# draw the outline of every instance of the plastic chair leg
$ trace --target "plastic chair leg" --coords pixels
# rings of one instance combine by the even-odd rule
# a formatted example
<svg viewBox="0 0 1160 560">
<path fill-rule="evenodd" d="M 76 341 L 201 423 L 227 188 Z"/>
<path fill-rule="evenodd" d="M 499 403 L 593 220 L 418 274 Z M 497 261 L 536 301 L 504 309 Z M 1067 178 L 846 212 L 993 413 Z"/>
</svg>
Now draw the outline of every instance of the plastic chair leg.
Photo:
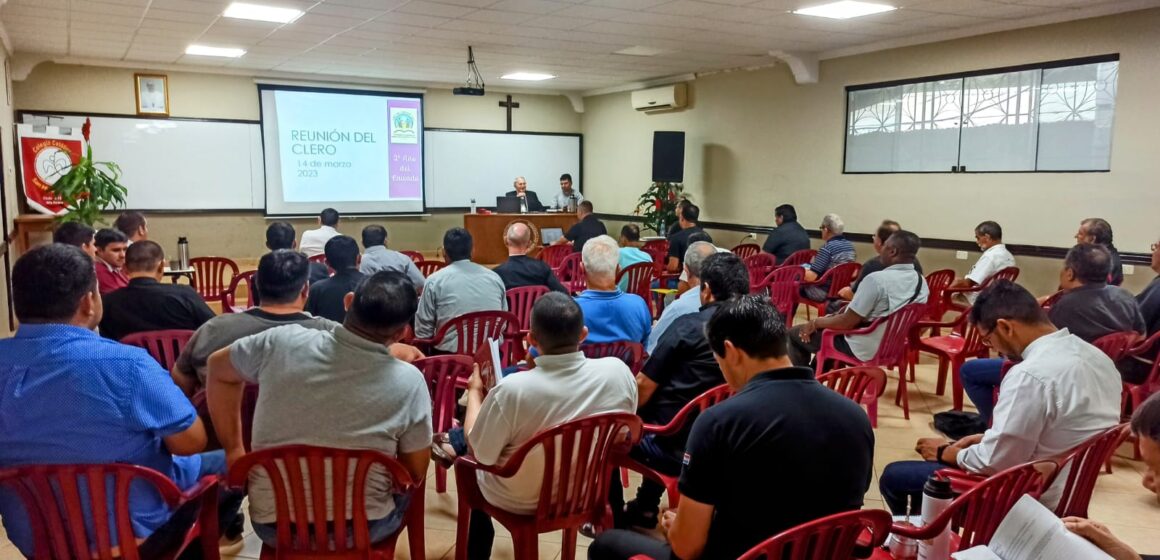
<svg viewBox="0 0 1160 560">
<path fill-rule="evenodd" d="M 458 500 L 458 507 L 456 533 L 455 554 L 455 560 L 467 560 L 469 526 L 472 510 L 467 503 L 466 497 L 461 494 Z"/>
<path fill-rule="evenodd" d="M 513 543 L 514 560 L 538 560 L 538 534 L 527 528 L 514 528 L 511 532 Z M 573 543 L 573 555 L 575 546 Z"/>
<path fill-rule="evenodd" d="M 878 398 L 867 395 L 863 397 L 862 404 L 865 404 L 867 408 L 867 413 L 872 426 L 872 428 L 877 428 L 878 412 Z"/>
<path fill-rule="evenodd" d="M 946 358 L 940 355 L 939 358 L 939 366 L 937 383 L 936 388 L 936 393 L 939 397 L 945 394 L 945 390 L 948 364 Z"/>
<path fill-rule="evenodd" d="M 446 492 L 447 486 L 447 470 L 440 465 L 436 465 L 435 477 L 436 487 L 436 491 L 441 494 Z"/>
<path fill-rule="evenodd" d="M 426 557 L 425 544 L 425 483 L 415 489 L 408 507 L 406 528 L 407 532 L 410 558 L 422 558 Z"/>
<path fill-rule="evenodd" d="M 621 467 L 620 470 L 621 483 L 623 488 L 628 488 L 629 484 L 629 474 L 627 468 Z"/>
<path fill-rule="evenodd" d="M 561 555 L 561 560 L 575 560 L 576 552 L 577 529 L 565 529 L 563 533 Z"/>
<path fill-rule="evenodd" d="M 909 399 L 906 378 L 904 373 L 900 372 L 899 375 L 899 379 L 898 388 L 896 396 L 896 404 L 900 404 L 904 413 L 904 419 L 909 420 Z"/>
<path fill-rule="evenodd" d="M 956 357 L 952 362 L 952 391 L 953 409 L 957 411 L 963 410 L 964 398 L 963 400 L 964 392 L 961 379 L 961 368 L 964 360 L 960 357 Z"/>
</svg>

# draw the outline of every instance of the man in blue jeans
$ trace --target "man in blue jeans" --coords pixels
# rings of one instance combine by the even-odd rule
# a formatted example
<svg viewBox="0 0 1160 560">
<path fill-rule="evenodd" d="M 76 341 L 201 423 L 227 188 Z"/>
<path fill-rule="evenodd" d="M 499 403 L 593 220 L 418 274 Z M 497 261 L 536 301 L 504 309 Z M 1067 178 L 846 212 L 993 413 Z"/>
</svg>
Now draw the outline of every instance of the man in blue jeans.
<svg viewBox="0 0 1160 560">
<path fill-rule="evenodd" d="M 102 338 L 93 331 L 103 312 L 92 261 L 80 248 L 56 243 L 31 250 L 14 264 L 12 300 L 20 326 L 15 336 L 0 342 L 0 468 L 39 464 L 127 463 L 153 469 L 170 478 L 183 491 L 195 486 L 202 476 L 225 473 L 224 452 L 199 454 L 208 439 L 194 408 L 162 367 L 143 350 Z M 142 544 L 142 558 L 152 558 L 178 544 L 197 511 L 191 508 L 173 514 L 155 492 L 135 489 L 129 495 L 133 533 L 140 538 L 150 537 Z M 0 513 L 9 537 L 25 556 L 32 557 L 33 535 L 23 506 L 16 495 L 0 492 Z M 221 527 L 228 544 L 241 543 L 240 495 L 230 494 L 220 503 Z M 117 535 L 109 535 L 116 546 Z"/>
</svg>

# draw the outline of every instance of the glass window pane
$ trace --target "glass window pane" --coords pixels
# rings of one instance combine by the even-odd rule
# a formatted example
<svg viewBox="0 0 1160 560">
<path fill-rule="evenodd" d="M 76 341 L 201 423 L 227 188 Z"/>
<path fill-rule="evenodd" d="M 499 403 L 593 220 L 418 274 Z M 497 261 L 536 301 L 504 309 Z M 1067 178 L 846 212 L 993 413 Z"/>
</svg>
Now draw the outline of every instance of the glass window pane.
<svg viewBox="0 0 1160 560">
<path fill-rule="evenodd" d="M 883 172 L 950 171 L 952 166 L 957 164 L 958 136 L 958 122 L 961 109 L 961 78 L 858 91 L 848 93 L 846 172 Z"/>
<path fill-rule="evenodd" d="M 1111 136 L 1113 121 L 1118 70 L 1118 60 L 1070 67 L 1044 69 L 1039 98 L 1040 107 L 1039 111 L 1040 123 L 1037 169 L 1043 171 L 1109 170 L 1110 166 Z"/>
<path fill-rule="evenodd" d="M 959 164 L 965 167 L 966 171 L 1031 171 L 1035 170 L 1036 152 L 1038 86 L 1041 70 L 1011 72 L 966 78 L 964 86 L 964 103 Z"/>
<path fill-rule="evenodd" d="M 898 128 L 900 87 L 889 87 L 848 92 L 848 104 L 845 172 L 893 172 L 893 154 L 896 135 Z"/>
</svg>

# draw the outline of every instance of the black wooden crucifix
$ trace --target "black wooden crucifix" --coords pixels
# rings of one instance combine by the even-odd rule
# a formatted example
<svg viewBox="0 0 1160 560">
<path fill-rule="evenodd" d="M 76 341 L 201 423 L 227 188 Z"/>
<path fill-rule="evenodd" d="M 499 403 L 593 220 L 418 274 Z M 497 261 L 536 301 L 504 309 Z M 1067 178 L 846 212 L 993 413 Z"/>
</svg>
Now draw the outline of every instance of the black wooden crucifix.
<svg viewBox="0 0 1160 560">
<path fill-rule="evenodd" d="M 505 107 L 507 111 L 506 117 L 507 131 L 510 132 L 513 130 L 512 125 L 512 110 L 520 107 L 520 102 L 513 102 L 511 94 L 506 96 L 506 101 L 497 102 L 500 107 Z"/>
</svg>

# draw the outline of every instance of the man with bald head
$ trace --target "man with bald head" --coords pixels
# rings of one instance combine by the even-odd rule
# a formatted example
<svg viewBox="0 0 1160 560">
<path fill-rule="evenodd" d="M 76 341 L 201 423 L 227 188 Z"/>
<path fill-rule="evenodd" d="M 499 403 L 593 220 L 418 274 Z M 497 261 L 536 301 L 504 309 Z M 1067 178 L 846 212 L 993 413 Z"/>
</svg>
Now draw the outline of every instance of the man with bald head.
<svg viewBox="0 0 1160 560">
<path fill-rule="evenodd" d="M 549 266 L 543 261 L 526 256 L 532 246 L 533 233 L 527 223 L 517 221 L 509 224 L 505 231 L 504 242 L 509 254 L 508 260 L 496 267 L 494 271 L 503 281 L 505 289 L 509 290 L 513 288 L 525 286 L 547 286 L 550 290 L 568 294 L 567 289 L 562 285 Z"/>
<path fill-rule="evenodd" d="M 545 208 L 538 198 L 536 192 L 527 190 L 527 183 L 524 177 L 520 176 L 515 178 L 513 185 L 514 190 L 507 192 L 505 196 L 512 197 L 517 197 L 521 205 L 521 212 L 543 212 Z"/>
</svg>

